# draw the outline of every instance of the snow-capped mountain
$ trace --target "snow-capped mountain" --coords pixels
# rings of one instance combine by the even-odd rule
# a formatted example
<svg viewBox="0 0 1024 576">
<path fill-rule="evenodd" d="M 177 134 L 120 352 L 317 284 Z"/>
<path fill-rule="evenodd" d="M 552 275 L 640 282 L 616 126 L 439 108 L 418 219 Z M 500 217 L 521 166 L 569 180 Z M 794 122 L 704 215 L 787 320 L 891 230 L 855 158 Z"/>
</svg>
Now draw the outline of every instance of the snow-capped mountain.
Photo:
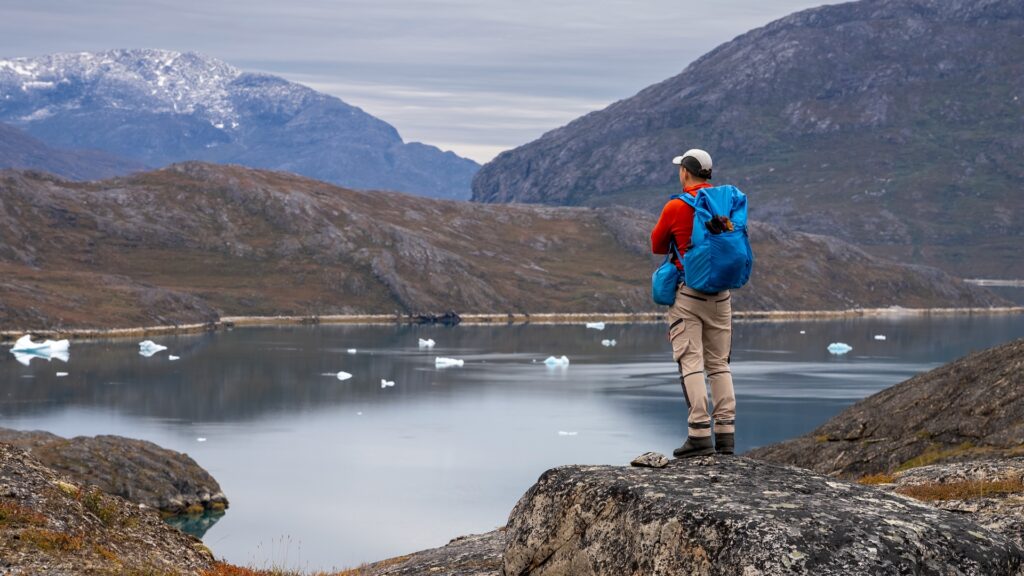
<svg viewBox="0 0 1024 576">
<path fill-rule="evenodd" d="M 272 75 L 244 72 L 224 62 L 197 54 L 157 50 L 113 50 L 99 53 L 54 54 L 40 57 L 0 60 L 0 121 L 12 124 L 54 147 L 96 149 L 155 166 L 192 159 L 285 170 L 351 187 L 392 189 L 445 198 L 468 198 L 471 178 L 478 168 L 477 163 L 420 143 L 405 143 L 392 126 L 339 99 Z"/>
</svg>

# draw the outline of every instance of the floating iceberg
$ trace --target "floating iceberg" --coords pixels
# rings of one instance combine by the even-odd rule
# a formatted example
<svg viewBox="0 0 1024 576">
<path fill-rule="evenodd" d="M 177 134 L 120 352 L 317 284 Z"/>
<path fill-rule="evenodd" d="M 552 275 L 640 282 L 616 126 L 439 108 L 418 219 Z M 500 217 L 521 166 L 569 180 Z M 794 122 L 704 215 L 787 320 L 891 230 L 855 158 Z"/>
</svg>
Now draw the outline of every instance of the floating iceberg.
<svg viewBox="0 0 1024 576">
<path fill-rule="evenodd" d="M 558 430 L 558 435 L 563 436 L 575 436 L 579 433 L 575 431 L 564 431 L 560 430 L 559 432 Z"/>
<path fill-rule="evenodd" d="M 879 341 L 884 341 L 888 338 L 884 335 L 880 334 L 876 335 L 874 335 L 874 340 Z"/>
<path fill-rule="evenodd" d="M 569 359 L 564 355 L 559 358 L 553 356 L 549 356 L 544 362 L 545 365 L 549 367 L 567 367 L 570 363 Z"/>
<path fill-rule="evenodd" d="M 421 348 L 433 348 L 435 345 L 435 341 L 432 339 L 426 339 L 422 339 L 422 338 L 418 340 L 418 346 Z"/>
<path fill-rule="evenodd" d="M 586 328 L 590 329 L 603 330 L 605 329 L 605 322 L 586 322 Z"/>
<path fill-rule="evenodd" d="M 852 351 L 853 348 L 849 345 L 845 343 L 839 342 L 830 343 L 827 349 L 831 354 L 838 355 L 842 355 Z"/>
<path fill-rule="evenodd" d="M 396 386 L 394 381 L 388 381 L 384 379 L 381 379 L 381 386 L 382 390 L 384 388 Z"/>
<path fill-rule="evenodd" d="M 336 378 L 340 381 L 344 381 L 352 378 L 354 376 L 351 374 L 343 371 L 339 371 L 338 373 L 337 371 Z"/>
<path fill-rule="evenodd" d="M 350 354 L 355 354 L 357 353 L 357 349 L 353 348 L 349 348 L 351 349 L 347 349 L 347 353 Z"/>
<path fill-rule="evenodd" d="M 180 359 L 180 357 L 178 356 L 173 355 L 169 355 L 168 358 L 171 361 L 175 361 Z"/>
<path fill-rule="evenodd" d="M 145 340 L 139 344 L 139 354 L 145 357 L 150 357 L 159 352 L 167 349 L 168 347 L 157 344 L 150 340 Z"/>
<path fill-rule="evenodd" d="M 804 330 L 802 330 L 799 332 L 801 335 L 806 334 L 806 331 Z"/>
<path fill-rule="evenodd" d="M 47 353 L 51 354 L 59 352 L 66 352 L 69 348 L 69 342 L 67 339 L 55 341 L 47 339 L 42 342 L 33 342 L 30 335 L 25 335 L 18 339 L 11 350 L 11 352 L 38 353 Z"/>
<path fill-rule="evenodd" d="M 435 368 L 461 367 L 464 365 L 464 360 L 460 359 L 437 357 L 435 360 Z"/>
<path fill-rule="evenodd" d="M 207 438 L 203 437 L 199 437 L 195 440 L 197 440 L 197 442 L 206 442 L 207 440 Z"/>
<path fill-rule="evenodd" d="M 612 339 L 611 340 L 607 339 L 601 341 L 601 344 L 606 347 L 613 347 L 617 345 L 617 344 L 616 340 Z"/>
<path fill-rule="evenodd" d="M 43 359 L 49 361 L 56 359 L 66 362 L 69 360 L 69 340 L 63 340 L 56 341 L 50 340 L 46 340 L 42 342 L 33 342 L 30 335 L 25 335 L 18 340 L 10 351 L 18 362 L 25 366 L 30 366 L 32 360 L 36 358 Z"/>
<path fill-rule="evenodd" d="M 56 372 L 55 376 L 58 377 L 65 377 L 69 375 L 69 373 L 67 372 Z"/>
</svg>

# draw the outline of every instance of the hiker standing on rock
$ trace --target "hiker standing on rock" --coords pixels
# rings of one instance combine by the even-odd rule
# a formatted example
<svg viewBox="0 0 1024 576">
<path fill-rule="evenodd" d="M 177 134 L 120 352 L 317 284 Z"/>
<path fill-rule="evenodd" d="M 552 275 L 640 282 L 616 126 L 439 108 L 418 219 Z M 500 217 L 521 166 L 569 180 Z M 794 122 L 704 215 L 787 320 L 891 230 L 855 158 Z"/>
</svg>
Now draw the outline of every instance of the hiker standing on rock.
<svg viewBox="0 0 1024 576">
<path fill-rule="evenodd" d="M 730 365 L 732 326 L 730 291 L 718 287 L 740 287 L 749 277 L 753 261 L 746 235 L 746 197 L 733 186 L 711 187 L 712 159 L 707 152 L 693 148 L 672 160 L 678 167 L 683 193 L 672 197 L 663 210 L 651 236 L 652 249 L 655 254 L 668 254 L 679 271 L 680 280 L 666 318 L 669 324 L 669 336 L 688 408 L 688 439 L 672 453 L 679 458 L 734 453 L 736 403 Z M 709 381 L 714 409 L 714 443 L 712 443 L 712 414 L 709 414 L 705 372 Z M 722 243 L 736 245 L 724 248 L 728 255 L 720 252 Z M 694 270 L 685 271 L 683 262 Z"/>
</svg>

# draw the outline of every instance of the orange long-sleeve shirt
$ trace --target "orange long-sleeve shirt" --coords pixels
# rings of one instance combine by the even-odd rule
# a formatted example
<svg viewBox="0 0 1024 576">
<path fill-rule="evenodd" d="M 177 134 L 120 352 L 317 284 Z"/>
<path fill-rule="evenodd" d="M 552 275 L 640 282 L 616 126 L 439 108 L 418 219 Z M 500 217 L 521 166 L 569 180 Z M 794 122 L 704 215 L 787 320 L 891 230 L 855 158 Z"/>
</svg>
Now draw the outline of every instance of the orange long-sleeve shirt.
<svg viewBox="0 0 1024 576">
<path fill-rule="evenodd" d="M 670 250 L 670 240 L 675 239 L 676 246 L 681 255 L 685 253 L 689 245 L 692 232 L 694 209 L 687 203 L 679 199 L 672 199 L 664 207 L 657 223 L 651 233 L 651 243 L 653 254 L 668 254 Z M 695 196 L 698 190 L 711 187 L 711 183 L 702 183 L 684 188 L 684 192 Z M 672 259 L 678 269 L 683 270 L 682 263 L 673 254 Z"/>
</svg>

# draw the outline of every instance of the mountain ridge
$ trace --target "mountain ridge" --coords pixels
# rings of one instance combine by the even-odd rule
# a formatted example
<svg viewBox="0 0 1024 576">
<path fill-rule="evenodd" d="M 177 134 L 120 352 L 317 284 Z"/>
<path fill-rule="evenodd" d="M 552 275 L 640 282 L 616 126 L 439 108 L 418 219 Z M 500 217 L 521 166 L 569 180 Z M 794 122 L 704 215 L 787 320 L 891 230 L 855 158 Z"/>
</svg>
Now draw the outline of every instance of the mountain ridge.
<svg viewBox="0 0 1024 576">
<path fill-rule="evenodd" d="M 208 322 L 225 315 L 304 315 L 443 312 L 535 313 L 548 312 L 636 312 L 660 310 L 650 300 L 649 275 L 660 259 L 648 253 L 652 215 L 624 208 L 585 208 L 478 204 L 414 197 L 393 192 L 349 190 L 291 174 L 193 162 L 100 182 L 74 183 L 41 173 L 0 170 L 0 326 L 6 329 L 127 327 Z M 734 294 L 737 309 L 760 310 L 883 307 L 991 306 L 1002 302 L 994 295 L 929 268 L 907 266 L 874 257 L 842 241 L 752 223 L 751 234 L 758 260 L 750 286 Z"/>
<path fill-rule="evenodd" d="M 1024 277 L 1024 267 L 1013 248 L 1023 239 L 1024 203 L 1014 191 L 1024 184 L 1024 169 L 1015 159 L 1024 155 L 1024 42 L 1024 5 L 1007 0 L 937 2 L 929 0 L 863 0 L 800 11 L 714 48 L 673 77 L 549 132 L 536 141 L 499 155 L 474 177 L 474 200 L 484 202 L 529 202 L 566 205 L 626 205 L 654 211 L 678 184 L 670 158 L 693 146 L 708 149 L 716 160 L 715 181 L 735 183 L 751 195 L 753 216 L 782 227 L 837 236 L 864 246 L 872 252 L 935 265 L 963 276 Z"/>
<path fill-rule="evenodd" d="M 95 53 L 62 53 L 38 57 L 0 60 L 0 122 L 8 122 L 53 147 L 97 149 L 155 167 L 188 160 L 243 164 L 251 167 L 284 170 L 356 188 L 391 189 L 455 199 L 468 199 L 470 178 L 479 166 L 475 162 L 421 143 L 405 143 L 395 127 L 335 97 L 269 74 L 245 72 L 224 62 L 195 53 L 147 49 L 121 49 Z"/>
</svg>

